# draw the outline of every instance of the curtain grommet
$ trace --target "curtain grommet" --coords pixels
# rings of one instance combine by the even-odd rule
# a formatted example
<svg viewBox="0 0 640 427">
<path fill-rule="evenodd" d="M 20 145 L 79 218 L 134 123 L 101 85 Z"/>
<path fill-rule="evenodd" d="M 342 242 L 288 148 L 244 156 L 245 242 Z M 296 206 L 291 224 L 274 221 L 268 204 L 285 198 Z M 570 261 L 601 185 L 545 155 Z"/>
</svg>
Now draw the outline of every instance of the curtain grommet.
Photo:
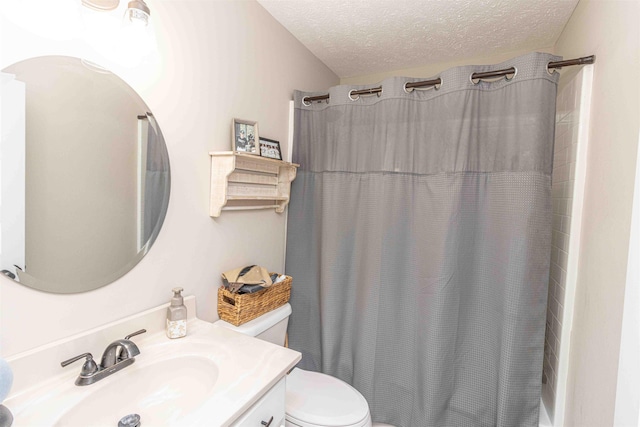
<svg viewBox="0 0 640 427">
<path fill-rule="evenodd" d="M 517 76 L 518 72 L 518 68 L 514 66 L 515 67 L 513 67 L 515 71 L 510 79 L 507 74 L 506 76 L 505 74 L 505 79 L 508 81 L 510 81 L 514 79 Z"/>
<path fill-rule="evenodd" d="M 405 93 L 409 94 L 413 92 L 414 90 L 414 88 L 407 89 L 407 84 L 410 82 L 405 82 L 404 86 L 403 84 L 403 89 Z"/>
<path fill-rule="evenodd" d="M 555 68 L 551 70 L 550 69 L 549 67 L 550 63 L 547 63 L 546 68 L 546 70 L 549 75 L 553 75 L 559 73 Z"/>
<path fill-rule="evenodd" d="M 350 90 L 348 94 L 349 99 L 352 101 L 356 101 L 360 98 L 359 94 L 355 99 L 352 95 L 353 91 L 354 92 L 356 91 L 354 90 Z"/>
<path fill-rule="evenodd" d="M 302 98 L 302 104 L 305 106 L 310 106 L 313 104 L 309 101 L 307 101 L 308 96 L 306 96 Z"/>
</svg>

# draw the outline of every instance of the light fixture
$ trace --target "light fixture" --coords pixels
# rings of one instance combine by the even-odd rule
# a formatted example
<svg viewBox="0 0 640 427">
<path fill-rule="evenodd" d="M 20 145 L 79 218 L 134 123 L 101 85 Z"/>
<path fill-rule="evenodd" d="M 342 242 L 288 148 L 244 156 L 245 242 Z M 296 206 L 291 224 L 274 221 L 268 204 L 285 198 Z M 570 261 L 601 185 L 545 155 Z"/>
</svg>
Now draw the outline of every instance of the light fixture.
<svg viewBox="0 0 640 427">
<path fill-rule="evenodd" d="M 150 15 L 150 9 L 144 0 L 130 0 L 123 19 L 125 24 L 130 24 L 148 26 Z M 81 0 L 82 5 L 90 9 L 97 11 L 110 11 L 119 7 L 120 0 Z"/>
<path fill-rule="evenodd" d="M 133 0 L 128 3 L 128 7 L 125 13 L 124 20 L 128 23 L 136 24 L 146 26 L 148 25 L 150 14 L 150 9 L 143 0 Z"/>
<path fill-rule="evenodd" d="M 113 63 L 131 68 L 153 61 L 157 48 L 153 28 L 153 24 L 150 20 L 150 9 L 145 0 L 127 0 L 128 4 L 117 0 L 75 0 L 83 5 L 82 9 L 83 37 L 89 49 L 87 53 L 88 58 L 95 58 L 91 62 L 102 63 Z"/>
</svg>

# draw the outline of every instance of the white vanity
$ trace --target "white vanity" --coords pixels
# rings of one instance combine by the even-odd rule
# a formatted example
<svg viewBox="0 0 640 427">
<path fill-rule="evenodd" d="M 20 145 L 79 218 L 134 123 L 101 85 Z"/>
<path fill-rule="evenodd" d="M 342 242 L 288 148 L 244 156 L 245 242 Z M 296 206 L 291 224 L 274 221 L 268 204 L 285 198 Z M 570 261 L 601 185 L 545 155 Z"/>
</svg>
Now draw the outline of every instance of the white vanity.
<svg viewBox="0 0 640 427">
<path fill-rule="evenodd" d="M 130 414 L 139 414 L 141 426 L 264 426 L 279 427 L 285 423 L 285 375 L 302 358 L 298 352 L 240 334 L 196 318 L 195 297 L 185 297 L 188 310 L 188 332 L 185 338 L 171 340 L 166 337 L 164 327 L 167 304 L 87 332 L 6 359 L 14 371 L 14 385 L 8 399 L 4 403 L 14 414 L 14 426 L 117 426 L 120 419 Z M 138 346 L 140 353 L 133 364 L 91 385 L 78 387 L 73 383 L 80 372 L 81 361 L 62 369 L 60 362 L 81 353 L 91 352 L 98 360 L 103 349 L 111 342 L 143 327 L 148 333 L 131 338 Z"/>
</svg>

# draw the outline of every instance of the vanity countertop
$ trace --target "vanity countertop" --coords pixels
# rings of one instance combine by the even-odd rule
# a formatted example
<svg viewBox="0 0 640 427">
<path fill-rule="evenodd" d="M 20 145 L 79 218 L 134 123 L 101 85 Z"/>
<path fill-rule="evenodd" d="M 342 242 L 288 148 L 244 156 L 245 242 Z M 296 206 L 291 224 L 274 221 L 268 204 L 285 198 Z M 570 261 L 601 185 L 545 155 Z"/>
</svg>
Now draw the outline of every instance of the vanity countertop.
<svg viewBox="0 0 640 427">
<path fill-rule="evenodd" d="M 75 386 L 74 382 L 80 370 L 81 362 L 65 368 L 59 368 L 59 374 L 30 385 L 11 395 L 4 403 L 14 413 L 14 427 L 26 426 L 117 425 L 120 418 L 131 413 L 140 414 L 142 426 L 228 426 L 245 412 L 267 391 L 286 375 L 302 357 L 298 352 L 235 332 L 192 317 L 188 321 L 188 337 L 172 340 L 167 338 L 163 330 L 150 330 L 148 334 L 133 337 L 140 350 L 135 363 L 94 384 L 87 386 Z M 20 374 L 21 358 L 17 357 L 12 361 L 19 369 L 14 371 L 17 378 Z M 35 357 L 31 354 L 22 355 L 22 359 Z M 99 360 L 100 355 L 93 355 Z"/>
</svg>

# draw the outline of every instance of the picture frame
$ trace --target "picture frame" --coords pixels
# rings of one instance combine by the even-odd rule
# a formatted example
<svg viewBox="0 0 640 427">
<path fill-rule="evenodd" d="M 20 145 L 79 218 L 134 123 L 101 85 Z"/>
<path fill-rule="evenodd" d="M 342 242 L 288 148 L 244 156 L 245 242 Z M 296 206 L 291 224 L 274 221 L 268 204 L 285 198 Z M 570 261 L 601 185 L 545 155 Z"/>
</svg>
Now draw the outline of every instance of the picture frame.
<svg viewBox="0 0 640 427">
<path fill-rule="evenodd" d="M 259 140 L 260 154 L 262 157 L 275 159 L 278 160 L 283 160 L 282 157 L 279 141 L 272 140 L 267 138 L 260 137 Z"/>
<path fill-rule="evenodd" d="M 233 152 L 250 154 L 259 156 L 260 152 L 257 141 L 259 141 L 258 122 L 234 118 L 232 122 L 232 148 Z"/>
</svg>

